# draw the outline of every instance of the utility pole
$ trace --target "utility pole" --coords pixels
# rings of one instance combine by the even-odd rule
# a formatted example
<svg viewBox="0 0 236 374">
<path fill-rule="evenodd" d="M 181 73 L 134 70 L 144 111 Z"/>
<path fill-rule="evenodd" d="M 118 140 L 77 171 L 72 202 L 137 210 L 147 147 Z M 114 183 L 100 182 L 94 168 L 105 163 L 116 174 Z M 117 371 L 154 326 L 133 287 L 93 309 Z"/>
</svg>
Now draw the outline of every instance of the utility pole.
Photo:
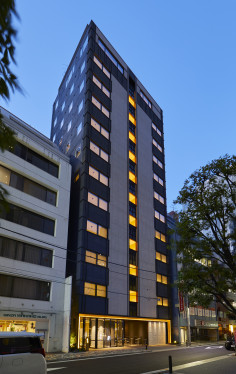
<svg viewBox="0 0 236 374">
<path fill-rule="evenodd" d="M 190 321 L 189 303 L 188 298 L 188 294 L 186 297 L 187 307 L 187 311 L 186 309 L 187 315 L 187 340 L 186 344 L 187 346 L 191 346 L 191 336 Z"/>
</svg>

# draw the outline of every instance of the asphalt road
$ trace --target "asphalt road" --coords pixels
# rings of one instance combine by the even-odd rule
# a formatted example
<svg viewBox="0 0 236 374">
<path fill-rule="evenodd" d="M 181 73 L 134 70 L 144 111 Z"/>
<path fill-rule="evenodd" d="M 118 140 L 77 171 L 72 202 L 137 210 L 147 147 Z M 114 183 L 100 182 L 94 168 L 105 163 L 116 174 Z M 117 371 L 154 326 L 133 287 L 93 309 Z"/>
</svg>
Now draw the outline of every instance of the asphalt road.
<svg viewBox="0 0 236 374">
<path fill-rule="evenodd" d="M 48 362 L 48 368 L 46 372 L 56 374 L 149 374 L 168 373 L 168 355 L 172 356 L 173 373 L 178 374 L 220 374 L 224 373 L 229 374 L 236 374 L 236 357 L 234 353 L 226 350 L 222 345 L 211 346 L 192 347 L 170 350 L 156 350 L 144 352 L 140 352 L 118 355 L 120 354 L 109 356 L 109 355 L 98 357 L 82 358 L 75 360 L 66 361 Z"/>
</svg>

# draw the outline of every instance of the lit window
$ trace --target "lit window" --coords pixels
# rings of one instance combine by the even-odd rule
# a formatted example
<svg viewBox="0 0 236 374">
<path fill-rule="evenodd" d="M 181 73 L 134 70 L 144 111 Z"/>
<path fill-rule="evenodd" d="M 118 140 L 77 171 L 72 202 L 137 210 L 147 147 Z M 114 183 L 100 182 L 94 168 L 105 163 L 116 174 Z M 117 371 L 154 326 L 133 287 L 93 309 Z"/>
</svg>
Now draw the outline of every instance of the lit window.
<svg viewBox="0 0 236 374">
<path fill-rule="evenodd" d="M 162 136 L 162 133 L 161 132 L 153 122 L 152 124 L 152 128 L 157 132 L 159 136 Z"/>
<path fill-rule="evenodd" d="M 84 294 L 86 295 L 95 296 L 95 291 L 96 293 L 95 287 L 96 285 L 91 283 L 85 282 L 84 285 Z"/>
<path fill-rule="evenodd" d="M 161 152 L 163 152 L 163 150 L 161 146 L 154 140 L 156 139 L 153 139 L 152 142 L 155 147 Z"/>
<path fill-rule="evenodd" d="M 154 198 L 159 201 L 163 204 L 164 204 L 164 198 L 155 191 L 154 192 Z"/>
<path fill-rule="evenodd" d="M 102 110 L 103 114 L 105 114 L 109 119 L 109 112 L 102 104 Z"/>
<path fill-rule="evenodd" d="M 5 184 L 8 185 L 9 185 L 10 181 L 10 170 L 7 169 L 1 166 L 0 167 L 0 182 Z"/>
<path fill-rule="evenodd" d="M 70 93 L 71 95 L 74 89 L 74 83 L 73 83 L 70 89 Z"/>
<path fill-rule="evenodd" d="M 101 183 L 102 183 L 107 186 L 108 186 L 108 178 L 104 175 L 101 173 L 100 174 L 100 179 L 99 179 Z"/>
<path fill-rule="evenodd" d="M 101 266 L 106 267 L 106 256 L 100 255 L 98 253 L 97 258 L 97 265 Z"/>
<path fill-rule="evenodd" d="M 58 99 L 55 104 L 55 109 L 57 109 L 58 105 Z"/>
<path fill-rule="evenodd" d="M 98 180 L 99 178 L 99 172 L 95 169 L 90 166 L 89 167 L 89 175 Z"/>
<path fill-rule="evenodd" d="M 87 221 L 87 231 L 91 232 L 92 233 L 97 235 L 97 224 L 95 224 L 95 223 L 88 220 Z"/>
<path fill-rule="evenodd" d="M 97 286 L 97 296 L 100 297 L 106 297 L 106 286 L 98 285 Z"/>
<path fill-rule="evenodd" d="M 130 293 L 129 300 L 131 302 L 138 302 L 138 293 L 135 291 L 130 290 L 129 293 Z"/>
<path fill-rule="evenodd" d="M 157 282 L 165 284 L 167 284 L 167 276 L 159 274 L 156 275 L 157 279 Z"/>
<path fill-rule="evenodd" d="M 164 181 L 157 175 L 154 173 L 154 180 L 156 180 L 162 187 L 164 185 Z"/>
<path fill-rule="evenodd" d="M 134 204 L 137 205 L 137 200 L 136 196 L 129 192 L 129 201 Z"/>
<path fill-rule="evenodd" d="M 86 250 L 85 261 L 88 263 L 96 264 L 96 253 Z"/>
<path fill-rule="evenodd" d="M 129 180 L 130 180 L 135 183 L 136 183 L 136 177 L 133 173 L 129 171 Z"/>
<path fill-rule="evenodd" d="M 69 107 L 69 113 L 70 113 L 73 107 L 73 101 L 72 101 Z"/>
<path fill-rule="evenodd" d="M 81 149 L 82 148 L 78 147 L 75 152 L 75 157 L 78 158 L 81 152 Z"/>
<path fill-rule="evenodd" d="M 82 121 L 77 128 L 77 135 L 79 135 L 82 129 Z"/>
<path fill-rule="evenodd" d="M 162 301 L 163 303 L 162 298 L 163 297 L 158 297 L 157 300 L 157 305 L 161 305 L 162 307 Z"/>
<path fill-rule="evenodd" d="M 103 65 L 103 69 L 102 69 L 105 75 L 110 79 L 110 73 Z"/>
<path fill-rule="evenodd" d="M 168 299 L 166 298 L 158 297 L 157 300 L 157 305 L 164 306 L 168 307 L 169 303 L 168 304 Z"/>
<path fill-rule="evenodd" d="M 133 239 L 129 239 L 129 248 L 135 251 L 137 251 L 138 247 L 138 243 L 134 240 Z"/>
<path fill-rule="evenodd" d="M 93 81 L 101 90 L 102 86 L 102 85 L 100 81 L 93 75 Z"/>
<path fill-rule="evenodd" d="M 94 56 L 93 59 L 94 61 L 97 65 L 104 73 L 110 80 L 110 73 L 97 58 Z"/>
<path fill-rule="evenodd" d="M 136 124 L 136 122 L 134 117 L 129 113 L 129 121 L 131 121 L 135 126 Z"/>
<path fill-rule="evenodd" d="M 155 211 L 155 218 L 159 220 L 164 223 L 165 221 L 165 217 L 157 211 Z"/>
<path fill-rule="evenodd" d="M 81 75 L 85 67 L 85 61 L 84 61 L 81 67 L 80 71 Z"/>
<path fill-rule="evenodd" d="M 84 80 L 83 80 L 80 86 L 80 93 L 81 93 L 84 87 Z"/>
<path fill-rule="evenodd" d="M 101 105 L 99 101 L 93 96 L 92 97 L 92 103 L 99 109 L 101 109 Z"/>
<path fill-rule="evenodd" d="M 92 117 L 91 120 L 91 126 L 95 128 L 99 133 L 100 131 L 100 126 Z"/>
<path fill-rule="evenodd" d="M 152 108 L 152 104 L 151 103 L 146 96 L 142 91 L 140 91 L 140 95 L 147 105 L 151 108 Z"/>
<path fill-rule="evenodd" d="M 168 299 L 167 298 L 163 298 L 163 306 L 168 306 Z"/>
<path fill-rule="evenodd" d="M 166 242 L 166 239 L 165 235 L 156 230 L 155 233 L 155 238 L 160 240 L 164 242 Z"/>
<path fill-rule="evenodd" d="M 80 104 L 78 109 L 78 113 L 80 113 L 83 107 L 83 99 Z"/>
<path fill-rule="evenodd" d="M 107 238 L 107 229 L 101 226 L 98 226 L 98 235 L 102 237 Z"/>
<path fill-rule="evenodd" d="M 99 208 L 100 208 L 106 211 L 108 210 L 108 203 L 104 200 L 100 198 L 99 199 Z"/>
<path fill-rule="evenodd" d="M 136 139 L 134 135 L 129 131 L 129 139 L 136 144 Z"/>
<path fill-rule="evenodd" d="M 103 84 L 102 86 L 102 90 L 106 95 L 107 96 L 110 98 L 110 92 Z"/>
<path fill-rule="evenodd" d="M 109 132 L 106 130 L 101 126 L 101 133 L 105 138 L 109 139 Z"/>
<path fill-rule="evenodd" d="M 90 150 L 91 150 L 98 155 L 99 155 L 99 147 L 94 144 L 94 143 L 90 141 Z"/>
<path fill-rule="evenodd" d="M 93 58 L 94 62 L 98 65 L 101 70 L 102 68 L 102 63 L 94 56 Z"/>
<path fill-rule="evenodd" d="M 100 157 L 106 161 L 108 162 L 108 154 L 102 150 L 100 150 Z"/>
<path fill-rule="evenodd" d="M 56 134 L 55 133 L 52 140 L 54 141 L 52 142 L 55 142 Z"/>
<path fill-rule="evenodd" d="M 88 193 L 88 202 L 94 204 L 92 205 L 98 206 L 98 197 L 95 195 L 89 192 Z"/>
<path fill-rule="evenodd" d="M 136 106 L 136 104 L 134 100 L 130 95 L 129 97 L 129 101 L 131 105 L 135 108 Z"/>
<path fill-rule="evenodd" d="M 63 138 L 60 138 L 59 145 L 61 145 L 63 140 Z"/>
</svg>

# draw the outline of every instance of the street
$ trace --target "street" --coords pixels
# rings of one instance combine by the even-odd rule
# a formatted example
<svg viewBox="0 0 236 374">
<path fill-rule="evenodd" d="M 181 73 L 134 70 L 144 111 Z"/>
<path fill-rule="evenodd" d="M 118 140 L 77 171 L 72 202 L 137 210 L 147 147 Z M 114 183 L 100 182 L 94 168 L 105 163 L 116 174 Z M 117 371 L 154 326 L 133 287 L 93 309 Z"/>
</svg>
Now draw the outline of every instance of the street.
<svg viewBox="0 0 236 374">
<path fill-rule="evenodd" d="M 47 373 L 64 374 L 145 374 L 168 373 L 168 356 L 172 356 L 173 373 L 180 374 L 214 374 L 219 373 L 236 374 L 236 357 L 234 352 L 226 350 L 223 345 L 178 348 L 162 349 L 157 350 L 153 349 L 146 352 L 134 352 L 126 354 L 108 355 L 104 355 L 100 357 L 90 357 L 67 361 L 48 362 Z"/>
</svg>

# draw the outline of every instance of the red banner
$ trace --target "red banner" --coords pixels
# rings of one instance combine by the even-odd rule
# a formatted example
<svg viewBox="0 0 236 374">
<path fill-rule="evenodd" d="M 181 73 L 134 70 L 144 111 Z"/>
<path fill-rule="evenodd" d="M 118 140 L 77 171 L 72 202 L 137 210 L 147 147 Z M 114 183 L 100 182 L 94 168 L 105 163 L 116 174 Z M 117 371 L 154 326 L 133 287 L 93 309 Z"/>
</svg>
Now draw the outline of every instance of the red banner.
<svg viewBox="0 0 236 374">
<path fill-rule="evenodd" d="M 179 311 L 182 312 L 184 311 L 184 298 L 182 292 L 179 291 Z"/>
</svg>

